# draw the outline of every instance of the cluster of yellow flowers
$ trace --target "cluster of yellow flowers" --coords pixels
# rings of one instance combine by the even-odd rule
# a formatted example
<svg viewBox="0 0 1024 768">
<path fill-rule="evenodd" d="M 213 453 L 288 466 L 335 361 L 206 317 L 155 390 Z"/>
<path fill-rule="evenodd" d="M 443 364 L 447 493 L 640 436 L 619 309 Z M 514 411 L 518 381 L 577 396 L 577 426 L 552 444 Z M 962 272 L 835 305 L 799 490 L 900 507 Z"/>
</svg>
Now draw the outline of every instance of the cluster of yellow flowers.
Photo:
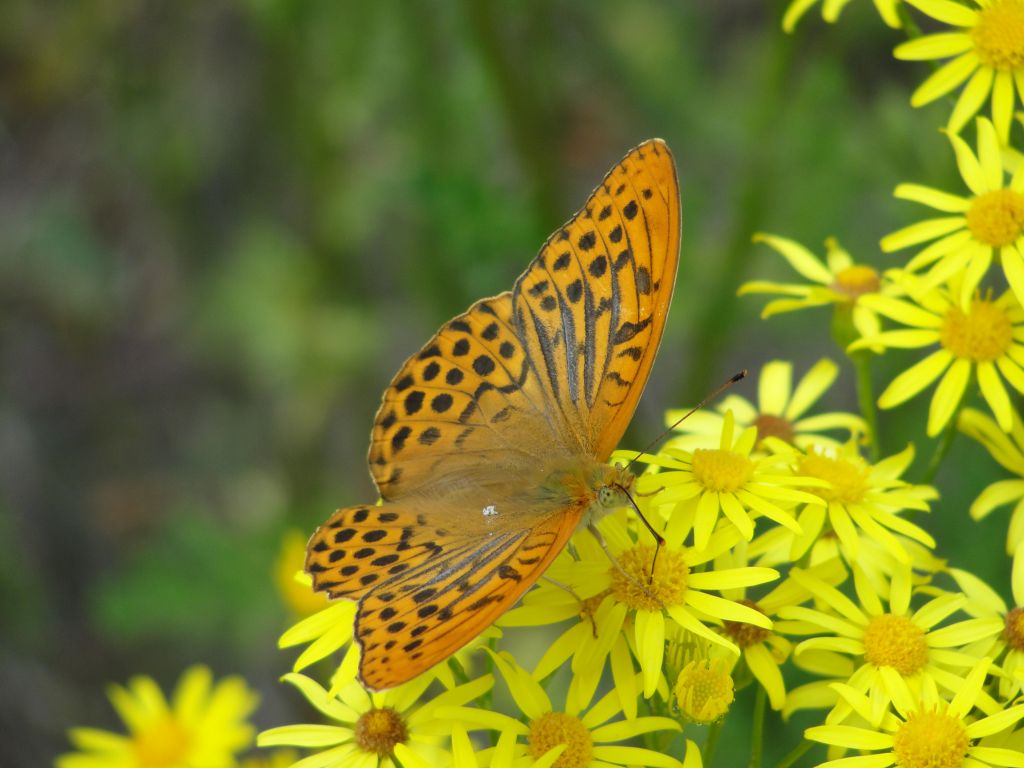
<svg viewBox="0 0 1024 768">
<path fill-rule="evenodd" d="M 819 360 L 795 385 L 791 363 L 772 361 L 761 371 L 756 405 L 735 394 L 686 420 L 658 452 L 641 458 L 648 468 L 637 480 L 636 500 L 650 527 L 665 540 L 661 547 L 632 511 L 620 510 L 599 523 L 608 552 L 587 531 L 577 535 L 523 602 L 467 648 L 411 682 L 381 693 L 367 692 L 357 680 L 358 648 L 352 639 L 355 603 L 314 600 L 290 578 L 301 561 L 302 540 L 293 541 L 281 571 L 290 601 L 305 616 L 281 638 L 281 647 L 304 646 L 286 678 L 325 719 L 320 723 L 273 728 L 258 735 L 260 746 L 308 749 L 295 768 L 426 766 L 559 768 L 711 765 L 719 732 L 738 691 L 754 696 L 750 765 L 760 766 L 767 708 L 788 716 L 803 709 L 821 714 L 781 765 L 814 764 L 839 768 L 1024 766 L 1024 541 L 1024 427 L 1012 399 L 1024 390 L 1024 159 L 1012 145 L 1013 112 L 1024 92 L 1024 1 L 874 0 L 884 23 L 908 30 L 909 41 L 894 51 L 899 60 L 945 60 L 912 96 L 912 105 L 924 105 L 960 88 L 945 128 L 967 191 L 949 192 L 910 183 L 897 185 L 895 195 L 941 212 L 884 237 L 882 252 L 916 250 L 901 268 L 882 271 L 856 262 L 832 239 L 824 261 L 793 240 L 771 235 L 754 238 L 780 254 L 806 283 L 746 283 L 739 293 L 775 293 L 763 316 L 826 306 L 833 312 L 833 335 L 859 376 L 861 414 L 813 412 L 841 371 L 830 359 Z M 82 752 L 61 758 L 63 768 L 232 765 L 231 751 L 244 741 L 253 694 L 230 681 L 211 691 L 208 671 L 186 674 L 172 709 L 146 679 L 113 693 L 133 738 L 78 728 L 71 736 Z M 937 542 L 918 523 L 939 496 L 929 484 L 957 430 L 976 440 L 1013 476 L 981 491 L 969 512 L 974 519 L 1015 503 L 1006 542 L 1013 579 L 998 589 L 932 554 Z M 916 453 L 912 444 L 892 456 L 880 456 L 876 408 L 894 408 L 935 385 L 926 426 L 937 447 L 921 484 L 905 480 Z M 875 355 L 927 350 L 875 398 L 869 389 L 871 360 Z M 506 640 L 528 636 L 555 640 L 510 655 Z M 921 37 L 906 4 L 945 29 Z M 788 31 L 816 0 L 794 0 L 783 19 Z M 823 14 L 832 22 L 848 0 L 823 0 Z M 692 725 L 707 726 L 701 749 L 688 737 Z M 977 389 L 986 412 L 967 406 Z M 1012 592 L 1016 607 L 1006 606 L 998 591 Z M 303 673 L 314 666 L 325 686 Z M 991 101 L 991 118 L 974 117 Z M 812 680 L 792 688 L 786 676 Z"/>
</svg>

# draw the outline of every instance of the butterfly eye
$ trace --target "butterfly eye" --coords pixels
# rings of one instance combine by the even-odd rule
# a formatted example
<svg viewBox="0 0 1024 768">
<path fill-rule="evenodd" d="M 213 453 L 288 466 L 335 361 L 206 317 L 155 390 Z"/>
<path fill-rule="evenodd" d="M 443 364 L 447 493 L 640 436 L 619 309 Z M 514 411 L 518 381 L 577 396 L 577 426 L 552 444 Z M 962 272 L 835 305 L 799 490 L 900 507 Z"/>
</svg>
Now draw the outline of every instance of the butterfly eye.
<svg viewBox="0 0 1024 768">
<path fill-rule="evenodd" d="M 616 506 L 618 494 L 611 488 L 607 486 L 600 487 L 598 494 L 598 499 L 601 506 L 606 507 Z"/>
</svg>

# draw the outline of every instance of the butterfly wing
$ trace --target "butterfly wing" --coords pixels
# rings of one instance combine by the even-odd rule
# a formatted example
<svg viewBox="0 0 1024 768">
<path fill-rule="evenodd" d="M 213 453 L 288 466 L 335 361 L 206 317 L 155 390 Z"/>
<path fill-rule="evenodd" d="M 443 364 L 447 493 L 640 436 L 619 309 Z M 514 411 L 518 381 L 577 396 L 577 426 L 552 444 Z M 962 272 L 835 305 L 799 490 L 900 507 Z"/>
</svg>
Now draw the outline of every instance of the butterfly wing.
<svg viewBox="0 0 1024 768">
<path fill-rule="evenodd" d="M 511 292 L 483 300 L 441 328 L 419 352 L 408 359 L 387 389 L 374 424 L 369 457 L 371 471 L 385 505 L 340 510 L 311 538 L 306 561 L 316 589 L 360 601 L 355 630 L 364 652 L 360 671 L 365 683 L 378 689 L 397 685 L 447 657 L 490 624 L 531 586 L 572 535 L 588 502 L 585 488 L 555 499 L 539 491 L 550 469 L 572 460 L 606 459 L 623 433 L 643 389 L 662 334 L 675 279 L 679 239 L 678 191 L 673 161 L 665 144 L 655 139 L 633 150 L 610 172 L 579 213 L 549 239 Z"/>
<path fill-rule="evenodd" d="M 466 312 L 444 325 L 419 352 L 408 359 L 386 390 L 371 435 L 369 467 L 383 499 L 395 499 L 428 486 L 450 489 L 452 481 L 464 483 L 480 466 L 496 466 L 513 475 L 537 463 L 545 454 L 565 450 L 550 409 L 554 406 L 545 397 L 512 324 L 512 295 L 508 292 L 477 302 Z"/>
<path fill-rule="evenodd" d="M 679 193 L 674 161 L 664 141 L 650 140 L 631 151 L 605 178 L 578 213 L 551 236 L 512 290 L 516 330 L 548 403 L 553 403 L 563 428 L 581 453 L 605 461 L 626 429 L 644 387 L 661 339 L 675 283 L 680 237 Z"/>
<path fill-rule="evenodd" d="M 486 497 L 473 490 L 445 503 L 414 498 L 378 507 L 364 506 L 341 509 L 315 533 L 308 547 L 306 569 L 312 576 L 315 589 L 327 591 L 331 596 L 361 600 L 354 633 L 362 649 L 360 675 L 365 685 L 378 690 L 399 685 L 454 653 L 496 620 L 535 582 L 573 534 L 583 509 L 562 504 L 539 504 L 524 497 L 495 505 L 484 515 Z M 462 519 L 457 528 L 445 527 L 454 519 Z"/>
</svg>

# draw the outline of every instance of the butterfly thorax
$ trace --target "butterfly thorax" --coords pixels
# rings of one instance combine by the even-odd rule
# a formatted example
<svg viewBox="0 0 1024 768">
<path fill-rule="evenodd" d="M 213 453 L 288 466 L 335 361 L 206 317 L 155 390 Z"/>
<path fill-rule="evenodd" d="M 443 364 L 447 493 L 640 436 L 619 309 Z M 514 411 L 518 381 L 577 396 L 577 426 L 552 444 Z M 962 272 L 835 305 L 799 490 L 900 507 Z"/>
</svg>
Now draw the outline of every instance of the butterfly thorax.
<svg viewBox="0 0 1024 768">
<path fill-rule="evenodd" d="M 571 457 L 558 462 L 550 469 L 540 487 L 541 494 L 547 499 L 583 509 L 582 526 L 595 523 L 612 510 L 628 504 L 628 493 L 634 481 L 634 475 L 624 467 L 606 464 L 587 457 Z"/>
</svg>

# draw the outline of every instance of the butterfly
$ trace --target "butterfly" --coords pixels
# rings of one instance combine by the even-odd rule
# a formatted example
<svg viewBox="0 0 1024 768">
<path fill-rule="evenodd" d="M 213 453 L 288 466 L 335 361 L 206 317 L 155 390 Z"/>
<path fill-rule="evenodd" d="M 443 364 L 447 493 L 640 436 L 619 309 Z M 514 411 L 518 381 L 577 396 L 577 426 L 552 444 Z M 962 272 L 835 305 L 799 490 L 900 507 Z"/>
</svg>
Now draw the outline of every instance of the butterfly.
<svg viewBox="0 0 1024 768">
<path fill-rule="evenodd" d="M 386 390 L 373 427 L 368 463 L 382 502 L 339 509 L 310 537 L 305 566 L 316 590 L 358 602 L 354 635 L 361 648 L 359 676 L 365 687 L 378 690 L 400 685 L 450 656 L 495 621 L 539 578 L 578 528 L 625 504 L 633 478 L 628 469 L 606 463 L 635 411 L 661 339 L 675 283 L 680 239 L 679 187 L 672 155 L 664 141 L 654 139 L 637 146 L 610 170 L 579 212 L 549 237 L 511 291 L 479 301 L 446 324 L 403 365 Z"/>
</svg>

